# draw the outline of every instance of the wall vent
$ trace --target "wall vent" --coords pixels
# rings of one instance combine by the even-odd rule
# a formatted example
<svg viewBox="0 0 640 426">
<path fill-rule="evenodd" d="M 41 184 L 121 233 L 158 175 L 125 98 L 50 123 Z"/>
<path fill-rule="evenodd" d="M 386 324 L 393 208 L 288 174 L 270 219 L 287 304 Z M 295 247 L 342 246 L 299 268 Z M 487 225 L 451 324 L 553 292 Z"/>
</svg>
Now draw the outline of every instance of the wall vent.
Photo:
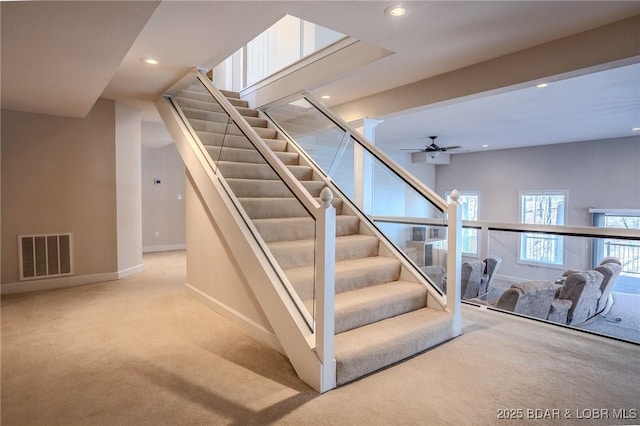
<svg viewBox="0 0 640 426">
<path fill-rule="evenodd" d="M 71 233 L 63 234 L 25 235 L 18 235 L 19 273 L 19 280 L 28 280 L 69 275 L 73 274 L 73 242 Z"/>
</svg>

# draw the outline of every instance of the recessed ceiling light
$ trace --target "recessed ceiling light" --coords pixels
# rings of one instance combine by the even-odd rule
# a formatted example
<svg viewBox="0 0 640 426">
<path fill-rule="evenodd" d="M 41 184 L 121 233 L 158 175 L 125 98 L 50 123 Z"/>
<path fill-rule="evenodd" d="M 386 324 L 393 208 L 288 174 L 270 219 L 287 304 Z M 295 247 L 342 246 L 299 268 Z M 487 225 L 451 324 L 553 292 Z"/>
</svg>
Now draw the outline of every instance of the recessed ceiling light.
<svg viewBox="0 0 640 426">
<path fill-rule="evenodd" d="M 535 86 L 538 88 L 544 88 L 548 86 L 549 84 L 545 82 L 541 83 L 540 83 Z"/>
<path fill-rule="evenodd" d="M 142 61 L 147 64 L 152 65 L 157 65 L 158 63 L 158 61 L 152 58 L 146 57 L 142 57 L 141 60 Z"/>
<path fill-rule="evenodd" d="M 487 144 L 484 144 L 483 143 L 482 148 L 486 148 L 490 145 Z"/>
<path fill-rule="evenodd" d="M 323 99 L 329 99 L 332 97 L 329 95 L 324 95 L 320 97 Z"/>
<path fill-rule="evenodd" d="M 384 13 L 389 16 L 395 17 L 399 17 L 404 15 L 408 13 L 408 9 L 405 7 L 398 5 L 388 6 L 384 11 Z"/>
<path fill-rule="evenodd" d="M 632 130 L 630 131 L 640 131 L 640 127 L 635 127 L 630 129 Z"/>
</svg>

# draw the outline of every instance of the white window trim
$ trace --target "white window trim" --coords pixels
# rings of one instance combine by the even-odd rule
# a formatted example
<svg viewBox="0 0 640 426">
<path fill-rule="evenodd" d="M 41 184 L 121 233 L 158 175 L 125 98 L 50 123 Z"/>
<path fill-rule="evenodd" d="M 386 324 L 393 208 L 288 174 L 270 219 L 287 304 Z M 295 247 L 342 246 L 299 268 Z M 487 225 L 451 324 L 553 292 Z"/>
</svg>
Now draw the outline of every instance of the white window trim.
<svg viewBox="0 0 640 426">
<path fill-rule="evenodd" d="M 477 211 L 479 216 L 481 204 L 481 200 L 480 191 L 471 190 L 467 191 L 458 191 L 461 196 L 473 196 L 477 197 Z M 461 252 L 465 255 L 477 257 L 480 251 L 480 242 L 481 234 L 479 230 L 476 230 L 477 235 L 476 238 L 477 239 L 476 246 L 476 251 L 474 252 L 469 251 L 469 252 L 465 251 Z M 445 199 L 449 204 L 450 200 L 450 197 L 452 190 L 445 191 Z M 477 217 L 476 221 L 480 219 Z"/>
<path fill-rule="evenodd" d="M 568 250 L 564 235 L 558 237 L 562 239 L 562 263 L 551 263 L 528 260 L 524 260 L 522 257 L 522 242 L 523 232 L 519 236 L 517 246 L 517 255 L 516 262 L 519 264 L 563 270 L 567 268 L 567 258 Z M 525 224 L 522 217 L 523 213 L 522 208 L 522 199 L 524 195 L 564 195 L 564 200 L 563 225 L 567 224 L 569 196 L 569 191 L 566 189 L 556 189 L 550 190 L 519 190 L 518 203 L 518 217 L 519 223 Z"/>
</svg>

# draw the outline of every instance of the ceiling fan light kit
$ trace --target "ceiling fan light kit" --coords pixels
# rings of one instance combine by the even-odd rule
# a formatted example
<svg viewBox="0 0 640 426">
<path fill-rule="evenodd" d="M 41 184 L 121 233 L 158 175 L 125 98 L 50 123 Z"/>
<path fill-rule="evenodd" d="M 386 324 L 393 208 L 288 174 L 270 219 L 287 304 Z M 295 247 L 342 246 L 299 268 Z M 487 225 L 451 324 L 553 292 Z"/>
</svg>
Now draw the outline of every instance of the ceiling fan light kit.
<svg viewBox="0 0 640 426">
<path fill-rule="evenodd" d="M 458 145 L 454 146 L 450 146 L 442 147 L 438 146 L 435 142 L 438 136 L 428 136 L 431 140 L 431 144 L 422 149 L 402 149 L 405 150 L 419 152 L 423 152 L 428 154 L 430 158 L 435 158 L 441 153 L 446 152 L 452 150 L 456 150 L 464 148 Z"/>
</svg>

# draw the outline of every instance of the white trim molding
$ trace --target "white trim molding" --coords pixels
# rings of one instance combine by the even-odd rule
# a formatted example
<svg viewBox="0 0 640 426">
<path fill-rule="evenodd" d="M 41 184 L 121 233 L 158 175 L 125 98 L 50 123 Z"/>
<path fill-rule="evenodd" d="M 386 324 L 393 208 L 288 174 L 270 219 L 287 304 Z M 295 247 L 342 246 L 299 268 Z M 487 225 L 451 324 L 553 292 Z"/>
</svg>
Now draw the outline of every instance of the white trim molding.
<svg viewBox="0 0 640 426">
<path fill-rule="evenodd" d="M 127 277 L 144 271 L 144 267 L 143 264 L 141 264 L 122 270 L 118 271 L 118 279 L 126 278 Z"/>
<path fill-rule="evenodd" d="M 89 275 L 69 276 L 48 279 L 34 280 L 13 283 L 3 284 L 0 287 L 0 294 L 5 295 L 38 291 L 60 289 L 110 281 L 114 281 L 119 279 L 119 272 L 111 272 L 109 273 L 93 274 Z"/>
<path fill-rule="evenodd" d="M 218 314 L 229 320 L 239 327 L 249 335 L 259 341 L 266 344 L 286 357 L 287 356 L 276 335 L 251 319 L 224 304 L 186 282 L 185 287 L 186 294 L 193 297 Z"/>
<path fill-rule="evenodd" d="M 181 243 L 179 244 L 156 245 L 147 246 L 143 246 L 142 253 L 158 252 L 165 251 L 186 250 L 186 243 Z"/>
</svg>

